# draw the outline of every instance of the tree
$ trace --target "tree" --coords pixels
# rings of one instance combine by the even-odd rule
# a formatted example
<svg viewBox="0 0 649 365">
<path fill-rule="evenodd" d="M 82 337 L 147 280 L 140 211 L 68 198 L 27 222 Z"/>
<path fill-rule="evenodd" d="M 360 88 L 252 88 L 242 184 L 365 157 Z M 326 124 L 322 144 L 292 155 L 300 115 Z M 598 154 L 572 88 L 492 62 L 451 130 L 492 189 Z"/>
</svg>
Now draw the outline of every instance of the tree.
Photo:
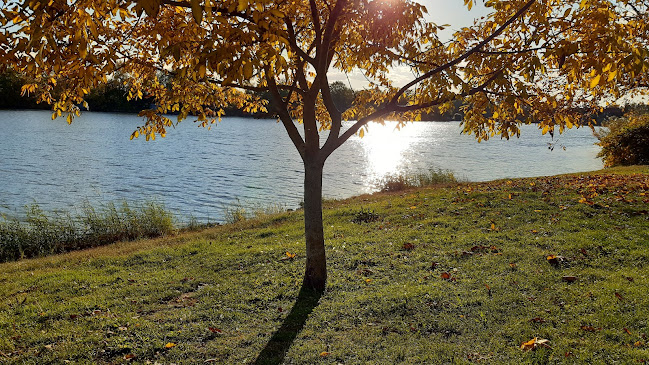
<svg viewBox="0 0 649 365">
<path fill-rule="evenodd" d="M 590 113 L 599 109 L 603 100 L 613 101 L 647 85 L 649 10 L 645 0 L 592 0 L 570 1 L 548 0 L 486 0 L 492 14 L 469 28 L 461 29 L 447 45 L 436 36 L 442 27 L 425 21 L 425 7 L 410 0 L 145 0 L 132 1 L 120 0 L 30 0 L 4 2 L 0 38 L 0 61 L 32 76 L 36 81 L 22 90 L 38 93 L 39 100 L 52 104 L 55 117 L 66 113 L 70 122 L 89 90 L 105 82 L 113 72 L 123 71 L 131 98 L 151 97 L 157 108 L 140 112 L 148 122 L 133 133 L 132 138 L 165 136 L 167 128 L 175 124 L 163 114 L 178 111 L 177 123 L 193 114 L 200 125 L 208 127 L 219 120 L 226 106 L 240 107 L 253 112 L 266 108 L 261 100 L 243 91 L 269 92 L 274 99 L 275 112 L 304 162 L 304 210 L 306 253 L 304 286 L 323 291 L 326 281 L 326 261 L 322 217 L 322 169 L 330 154 L 356 133 L 363 137 L 368 123 L 397 119 L 401 125 L 435 109 L 443 112 L 461 98 L 465 101 L 464 132 L 474 133 L 479 141 L 498 135 L 502 138 L 519 135 L 519 124 L 538 120 L 543 134 L 589 123 Z M 361 71 L 369 81 L 369 87 L 356 93 L 352 107 L 343 112 L 336 107 L 328 77 L 332 69 L 340 72 Z M 404 85 L 393 85 L 389 71 L 398 64 L 411 67 L 414 79 Z M 56 100 L 50 92 L 55 85 L 65 86 Z M 347 130 L 342 130 L 342 118 L 356 121 Z M 321 130 L 330 130 L 327 139 L 321 143 Z M 469 11 L 476 0 L 464 0 Z M 160 81 L 161 74 L 168 74 L 169 83 Z"/>
<path fill-rule="evenodd" d="M 33 95 L 21 95 L 20 89 L 25 82 L 21 75 L 12 70 L 8 70 L 0 73 L 0 95 L 3 95 L 0 99 L 0 109 L 35 109 L 39 108 Z"/>
<path fill-rule="evenodd" d="M 351 108 L 355 97 L 354 92 L 351 88 L 346 86 L 343 82 L 337 81 L 329 85 L 332 101 L 333 103 L 339 111 L 343 112 Z"/>
</svg>

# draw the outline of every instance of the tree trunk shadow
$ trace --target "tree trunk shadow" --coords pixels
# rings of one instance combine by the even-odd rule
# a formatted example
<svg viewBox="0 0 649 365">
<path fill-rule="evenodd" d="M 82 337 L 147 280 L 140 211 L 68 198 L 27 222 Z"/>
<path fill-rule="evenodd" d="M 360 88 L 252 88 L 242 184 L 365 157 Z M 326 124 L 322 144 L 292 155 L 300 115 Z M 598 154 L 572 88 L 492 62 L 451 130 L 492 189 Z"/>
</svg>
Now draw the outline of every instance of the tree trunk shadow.
<svg viewBox="0 0 649 365">
<path fill-rule="evenodd" d="M 309 316 L 317 305 L 322 293 L 302 286 L 297 299 L 293 307 L 279 329 L 273 335 L 267 344 L 257 357 L 254 363 L 256 365 L 273 365 L 282 363 L 288 350 L 303 327 Z"/>
</svg>

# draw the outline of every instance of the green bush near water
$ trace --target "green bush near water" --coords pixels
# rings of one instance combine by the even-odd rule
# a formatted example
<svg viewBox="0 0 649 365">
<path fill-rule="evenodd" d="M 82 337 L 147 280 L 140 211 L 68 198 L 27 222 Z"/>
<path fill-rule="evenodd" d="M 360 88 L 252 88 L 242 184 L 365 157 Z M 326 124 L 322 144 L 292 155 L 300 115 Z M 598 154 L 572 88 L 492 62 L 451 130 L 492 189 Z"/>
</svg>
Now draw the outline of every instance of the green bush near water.
<svg viewBox="0 0 649 365">
<path fill-rule="evenodd" d="M 606 133 L 597 133 L 596 136 L 599 140 L 597 144 L 603 147 L 598 156 L 604 159 L 605 166 L 610 167 L 616 166 L 639 165 L 649 164 L 649 114 L 640 114 L 634 113 L 624 117 L 612 119 L 606 122 L 605 126 L 610 130 Z"/>
<path fill-rule="evenodd" d="M 383 179 L 379 182 L 380 190 L 383 192 L 390 192 L 401 191 L 412 188 L 425 187 L 427 186 L 454 183 L 458 181 L 450 170 L 432 169 L 426 172 L 420 172 L 411 174 L 399 175 L 390 175 Z"/>
<path fill-rule="evenodd" d="M 40 256 L 109 244 L 117 241 L 156 237 L 171 233 L 174 229 L 173 218 L 172 214 L 166 210 L 163 205 L 155 202 L 149 202 L 139 205 L 130 204 L 125 201 L 118 205 L 110 203 L 98 209 L 86 202 L 80 210 L 81 214 L 62 213 L 52 216 L 47 215 L 37 204 L 27 205 L 24 221 L 6 218 L 0 222 L 0 261 L 11 261 L 20 259 Z"/>
</svg>

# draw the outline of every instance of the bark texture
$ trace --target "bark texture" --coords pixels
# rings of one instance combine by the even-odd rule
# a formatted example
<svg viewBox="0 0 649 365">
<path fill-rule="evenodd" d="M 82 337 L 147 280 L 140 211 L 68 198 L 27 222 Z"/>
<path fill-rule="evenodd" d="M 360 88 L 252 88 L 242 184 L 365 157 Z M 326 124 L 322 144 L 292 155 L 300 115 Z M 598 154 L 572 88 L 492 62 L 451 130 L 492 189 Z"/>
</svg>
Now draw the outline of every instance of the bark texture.
<svg viewBox="0 0 649 365">
<path fill-rule="evenodd" d="M 322 214 L 322 185 L 323 163 L 305 163 L 304 196 L 304 216 L 305 230 L 306 252 L 306 266 L 303 286 L 318 292 L 323 292 L 325 288 L 327 276 Z"/>
</svg>

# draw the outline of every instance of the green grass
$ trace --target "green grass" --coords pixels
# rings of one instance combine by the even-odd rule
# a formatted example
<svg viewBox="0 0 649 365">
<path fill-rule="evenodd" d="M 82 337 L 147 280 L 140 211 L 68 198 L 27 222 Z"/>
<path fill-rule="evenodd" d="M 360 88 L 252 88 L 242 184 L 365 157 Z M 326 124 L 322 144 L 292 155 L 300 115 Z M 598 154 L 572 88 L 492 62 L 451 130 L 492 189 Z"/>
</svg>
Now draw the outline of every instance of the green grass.
<svg viewBox="0 0 649 365">
<path fill-rule="evenodd" d="M 79 364 L 150 363 L 185 364 L 254 362 L 260 353 L 267 354 L 270 338 L 291 343 L 282 361 L 297 364 L 487 363 L 532 364 L 558 363 L 631 364 L 649 361 L 649 167 L 609 169 L 591 174 L 459 184 L 450 186 L 371 195 L 327 203 L 324 214 L 329 273 L 328 288 L 316 306 L 311 299 L 299 301 L 294 311 L 305 261 L 301 212 L 284 213 L 164 238 L 126 242 L 54 256 L 0 265 L 0 364 L 74 363 Z M 549 340 L 549 347 L 523 353 L 520 344 L 536 337 Z M 546 258 L 552 254 L 563 258 L 554 266 Z M 576 276 L 575 282 L 564 281 L 563 276 Z"/>
</svg>

